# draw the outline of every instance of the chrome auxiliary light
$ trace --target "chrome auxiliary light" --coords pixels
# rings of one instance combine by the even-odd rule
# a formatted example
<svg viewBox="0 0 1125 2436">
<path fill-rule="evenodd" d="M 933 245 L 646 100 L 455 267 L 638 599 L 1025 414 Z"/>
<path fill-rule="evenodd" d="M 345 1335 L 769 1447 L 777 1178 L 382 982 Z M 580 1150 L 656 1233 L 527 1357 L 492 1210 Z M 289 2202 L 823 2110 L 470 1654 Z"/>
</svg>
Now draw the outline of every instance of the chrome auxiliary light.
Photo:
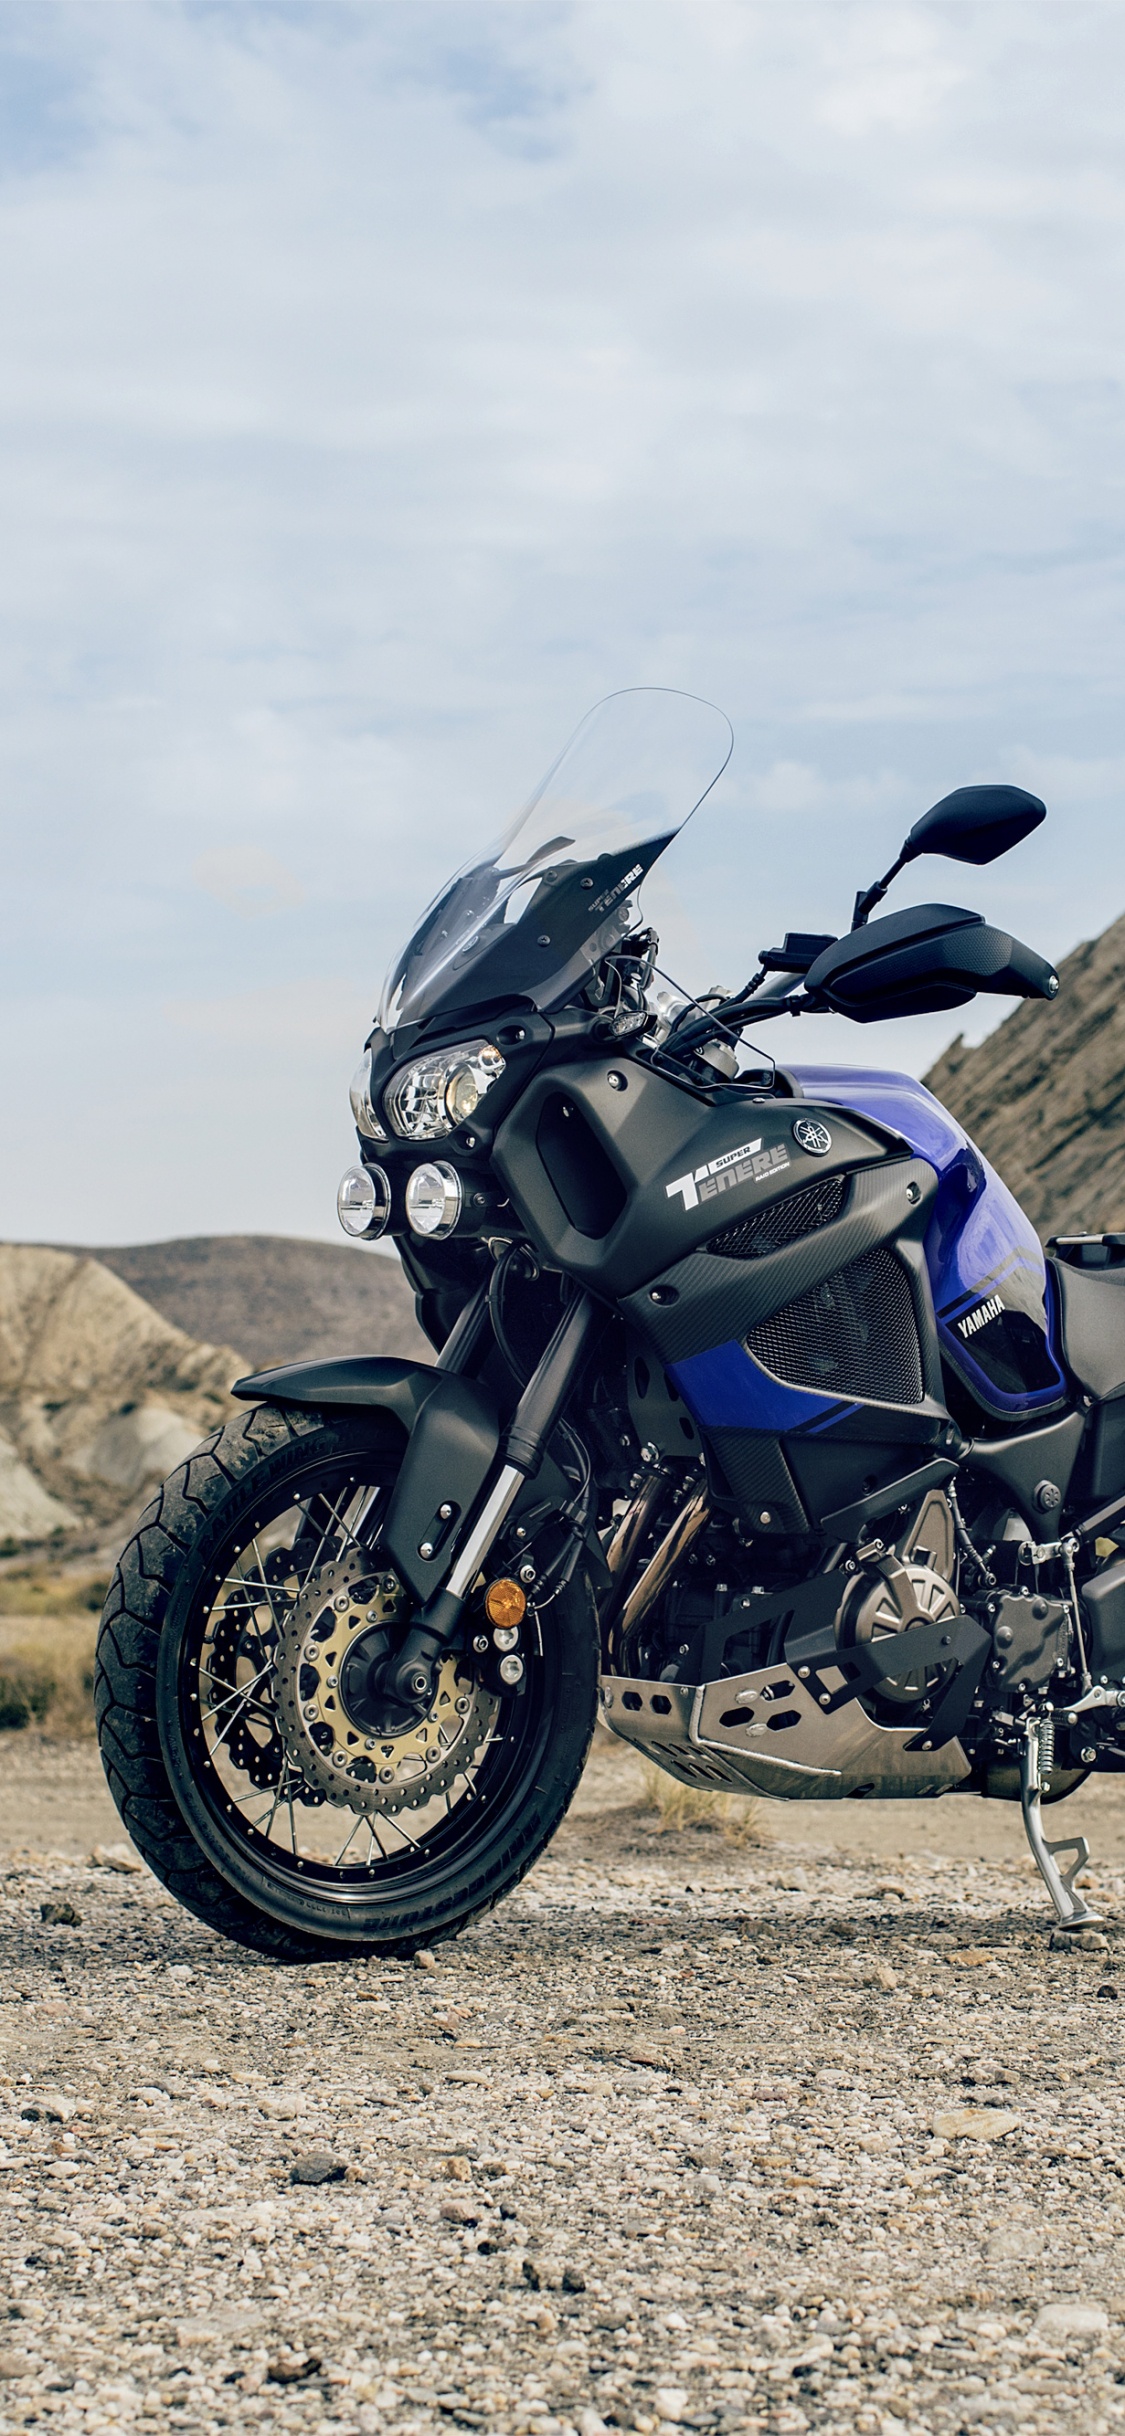
<svg viewBox="0 0 1125 2436">
<path fill-rule="evenodd" d="M 349 1168 L 341 1180 L 337 1194 L 337 1213 L 342 1230 L 354 1240 L 374 1240 L 383 1234 L 388 1224 L 391 1210 L 391 1187 L 385 1171 L 377 1166 Z"/>
<path fill-rule="evenodd" d="M 419 1236 L 431 1240 L 442 1240 L 453 1231 L 461 1214 L 463 1199 L 461 1180 L 456 1171 L 446 1161 L 421 1165 L 410 1174 L 405 1190 L 405 1211 L 410 1228 Z"/>
</svg>

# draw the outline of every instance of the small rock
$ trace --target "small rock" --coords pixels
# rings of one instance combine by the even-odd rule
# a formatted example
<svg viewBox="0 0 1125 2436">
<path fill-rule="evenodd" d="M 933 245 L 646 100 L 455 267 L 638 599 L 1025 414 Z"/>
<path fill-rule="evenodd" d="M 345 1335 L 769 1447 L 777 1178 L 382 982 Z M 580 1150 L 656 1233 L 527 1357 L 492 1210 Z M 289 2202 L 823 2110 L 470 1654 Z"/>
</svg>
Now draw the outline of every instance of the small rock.
<svg viewBox="0 0 1125 2436">
<path fill-rule="evenodd" d="M 991 2262 L 1017 2261 L 1030 2264 L 1039 2251 L 1028 2229 L 1014 2226 L 1004 2226 L 993 2233 L 986 2246 L 985 2257 Z"/>
<path fill-rule="evenodd" d="M 541 2273 L 538 2265 L 529 2258 L 524 2258 L 521 2267 L 521 2271 L 524 2282 L 534 2291 L 540 2290 L 542 2281 Z"/>
<path fill-rule="evenodd" d="M 689 2406 L 690 2396 L 686 2389 L 671 2387 L 658 2387 L 653 2395 L 653 2406 L 659 2419 L 673 2424 L 682 2421 Z"/>
<path fill-rule="evenodd" d="M 465 2226 L 475 2226 L 479 2220 L 478 2212 L 465 2200 L 452 2197 L 441 2202 L 439 2216 L 448 2223 Z"/>
<path fill-rule="evenodd" d="M 608 2436 L 607 2423 L 594 2408 L 587 2406 L 578 2412 L 576 2422 L 579 2436 Z"/>
<path fill-rule="evenodd" d="M 1103 1953 L 1109 1951 L 1109 1940 L 1104 1934 L 1092 1928 L 1084 1928 L 1070 1931 L 1057 1927 L 1052 1933 L 1049 1942 L 1051 1950 L 1076 1951 L 1091 1953 Z"/>
<path fill-rule="evenodd" d="M 1113 2001 L 1119 2000 L 1120 1991 L 1117 1985 L 1112 1981 L 1104 1981 L 1098 1985 L 1095 1991 L 1096 1997 Z"/>
<path fill-rule="evenodd" d="M 870 1983 L 887 1991 L 895 1989 L 899 1985 L 898 1975 L 892 1967 L 884 1961 L 880 1960 L 873 1965 L 870 1976 Z"/>
<path fill-rule="evenodd" d="M 412 1957 L 414 1968 L 421 1970 L 431 1972 L 437 1971 L 439 1967 L 437 1960 L 433 1953 L 427 1949 L 418 1949 Z"/>
<path fill-rule="evenodd" d="M 1074 2302 L 1060 2302 L 1042 2306 L 1036 2316 L 1034 2331 L 1044 2337 L 1094 2336 L 1106 2331 L 1109 2323 L 1107 2311 L 1098 2305 Z"/>
<path fill-rule="evenodd" d="M 95 1845 L 90 1856 L 92 1864 L 120 1874 L 140 1874 L 144 1866 L 133 1850 L 122 1842 L 107 1846 Z"/>
<path fill-rule="evenodd" d="M 20 2377 L 28 2373 L 31 2365 L 27 2355 L 12 2349 L 1 2349 L 0 2354 L 0 2379 L 6 2380 Z"/>
<path fill-rule="evenodd" d="M 297 2157 L 290 2168 L 290 2179 L 291 2183 L 315 2186 L 344 2181 L 348 2169 L 345 2164 L 327 2151 L 312 2151 Z"/>
<path fill-rule="evenodd" d="M 998 1967 L 998 1957 L 995 1951 L 987 1948 L 969 1948 L 949 1953 L 948 1959 L 952 1967 L 963 1969 L 990 1969 Z"/>
<path fill-rule="evenodd" d="M 75 2112 L 75 2102 L 58 2094 L 50 2093 L 27 2103 L 20 2110 L 22 2119 L 31 2122 L 44 2121 L 64 2124 L 71 2120 Z"/>
<path fill-rule="evenodd" d="M 564 2292 L 571 2294 L 583 2293 L 586 2289 L 585 2279 L 579 2270 L 568 2266 L 563 2272 L 561 2279 L 561 2287 Z M 586 2431 L 584 2436 L 591 2436 L 591 2431 Z M 597 2431 L 593 2430 L 592 2436 L 597 2436 Z M 595 2418 L 597 2414 L 587 2414 Z"/>
<path fill-rule="evenodd" d="M 558 2321 L 555 2310 L 544 2304 L 535 2311 L 531 2321 L 532 2325 L 539 2334 L 546 2337 L 557 2333 Z"/>
<path fill-rule="evenodd" d="M 986 2108 L 964 2107 L 937 2115 L 933 2122 L 934 2137 L 941 2139 L 965 2138 L 986 2141 L 998 2140 L 1007 2136 L 1019 2126 L 1020 2118 L 1017 2114 Z"/>
<path fill-rule="evenodd" d="M 82 1924 L 82 1917 L 72 1904 L 66 1901 L 50 1900 L 40 1904 L 40 1915 L 45 1924 L 76 1927 Z"/>
<path fill-rule="evenodd" d="M 469 2158 L 462 2154 L 454 2154 L 446 2157 L 443 2161 L 441 2171 L 446 2179 L 458 2181 L 469 2181 L 473 2173 Z"/>
<path fill-rule="evenodd" d="M 285 2385 L 298 2383 L 313 2375 L 321 2368 L 321 2358 L 317 2355 L 283 2354 L 267 2364 L 266 2376 L 272 2382 Z"/>
<path fill-rule="evenodd" d="M 306 2111 L 308 2102 L 294 2092 L 267 2092 L 260 2094 L 257 2101 L 260 2112 L 268 2118 L 276 2120 L 293 2120 Z"/>
</svg>

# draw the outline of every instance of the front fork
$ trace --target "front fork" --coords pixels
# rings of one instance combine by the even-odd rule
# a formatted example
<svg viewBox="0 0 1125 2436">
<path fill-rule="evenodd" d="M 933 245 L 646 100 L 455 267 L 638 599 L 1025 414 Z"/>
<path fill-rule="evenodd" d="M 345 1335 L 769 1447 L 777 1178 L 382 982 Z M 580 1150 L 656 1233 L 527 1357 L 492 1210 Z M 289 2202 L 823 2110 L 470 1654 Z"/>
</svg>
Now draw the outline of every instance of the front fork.
<svg viewBox="0 0 1125 2436">
<path fill-rule="evenodd" d="M 573 1390 L 605 1314 L 589 1295 L 581 1292 L 562 1317 L 538 1365 L 523 1392 L 505 1437 L 500 1467 L 485 1492 L 483 1500 L 454 1541 L 449 1575 L 410 1629 L 386 1684 L 392 1696 L 410 1705 L 431 1700 L 438 1666 L 457 1633 L 466 1599 L 524 1483 L 536 1471 L 548 1441 Z"/>
</svg>

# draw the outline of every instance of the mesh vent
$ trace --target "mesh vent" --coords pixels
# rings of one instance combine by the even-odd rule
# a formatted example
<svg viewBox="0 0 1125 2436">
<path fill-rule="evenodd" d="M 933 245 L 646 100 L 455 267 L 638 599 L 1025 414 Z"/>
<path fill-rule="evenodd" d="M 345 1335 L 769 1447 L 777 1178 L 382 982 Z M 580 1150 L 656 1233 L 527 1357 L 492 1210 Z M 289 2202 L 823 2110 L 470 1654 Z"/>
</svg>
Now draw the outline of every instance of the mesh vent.
<svg viewBox="0 0 1125 2436">
<path fill-rule="evenodd" d="M 782 1381 L 822 1391 L 907 1405 L 920 1403 L 924 1397 L 921 1357 L 910 1286 L 905 1270 L 888 1249 L 881 1246 L 850 1263 L 749 1331 L 746 1341 L 750 1353 Z"/>
<path fill-rule="evenodd" d="M 839 1217 L 847 1194 L 848 1177 L 829 1174 L 754 1213 L 711 1238 L 704 1248 L 710 1253 L 740 1260 L 762 1258 L 817 1231 Z"/>
</svg>

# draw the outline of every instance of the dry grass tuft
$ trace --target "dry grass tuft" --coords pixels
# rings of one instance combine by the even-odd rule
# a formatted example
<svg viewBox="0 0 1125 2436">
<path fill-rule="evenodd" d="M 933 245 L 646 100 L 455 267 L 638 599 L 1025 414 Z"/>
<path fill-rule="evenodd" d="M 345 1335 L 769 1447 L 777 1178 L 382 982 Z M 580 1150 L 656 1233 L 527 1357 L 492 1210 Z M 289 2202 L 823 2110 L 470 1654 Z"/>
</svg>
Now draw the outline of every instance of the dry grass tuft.
<svg viewBox="0 0 1125 2436">
<path fill-rule="evenodd" d="M 769 1844 L 772 1838 L 756 1799 L 735 1793 L 690 1787 L 672 1777 L 650 1760 L 643 1763 L 646 1807 L 652 1811 L 658 1832 L 681 1832 L 693 1829 L 717 1831 L 729 1842 L 739 1847 Z"/>
<path fill-rule="evenodd" d="M 0 1576 L 0 1730 L 21 1730 L 33 1723 L 62 1738 L 93 1734 L 93 1676 L 97 1620 L 107 1587 L 105 1577 L 42 1564 L 14 1570 Z"/>
</svg>

